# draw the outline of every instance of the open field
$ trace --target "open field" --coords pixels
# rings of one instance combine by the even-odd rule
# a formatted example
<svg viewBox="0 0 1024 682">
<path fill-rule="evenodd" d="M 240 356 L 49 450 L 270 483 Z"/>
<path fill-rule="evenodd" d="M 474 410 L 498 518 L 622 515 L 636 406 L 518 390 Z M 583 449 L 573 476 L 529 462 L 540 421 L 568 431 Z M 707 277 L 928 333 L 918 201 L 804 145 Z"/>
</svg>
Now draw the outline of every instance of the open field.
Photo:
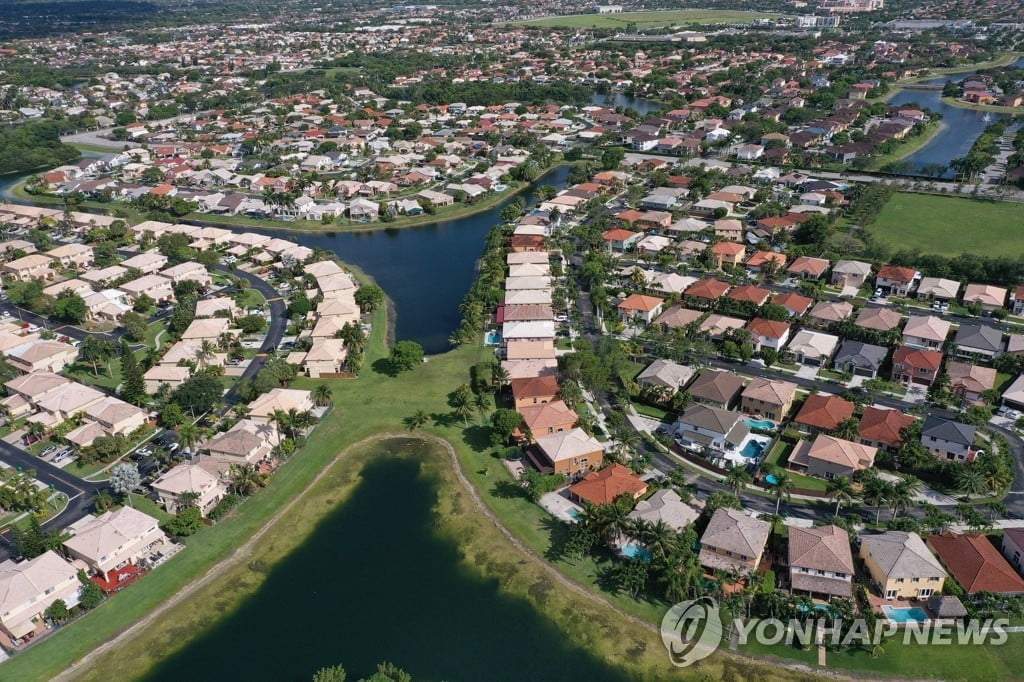
<svg viewBox="0 0 1024 682">
<path fill-rule="evenodd" d="M 519 22 L 515 23 L 531 26 L 575 28 L 617 28 L 625 30 L 626 26 L 631 23 L 639 28 L 668 26 L 673 25 L 727 23 L 749 23 L 762 18 L 775 18 L 780 15 L 745 11 L 692 9 L 684 10 L 641 12 L 633 12 L 614 14 L 585 14 L 558 16 Z"/>
<path fill-rule="evenodd" d="M 1024 209 L 1019 204 L 1008 202 L 999 203 L 960 197 L 948 197 L 900 192 L 896 194 L 884 207 L 876 222 L 870 229 L 875 238 L 894 249 L 907 249 L 947 256 L 956 256 L 966 252 L 982 256 L 1001 256 L 1018 257 L 1024 254 Z"/>
</svg>

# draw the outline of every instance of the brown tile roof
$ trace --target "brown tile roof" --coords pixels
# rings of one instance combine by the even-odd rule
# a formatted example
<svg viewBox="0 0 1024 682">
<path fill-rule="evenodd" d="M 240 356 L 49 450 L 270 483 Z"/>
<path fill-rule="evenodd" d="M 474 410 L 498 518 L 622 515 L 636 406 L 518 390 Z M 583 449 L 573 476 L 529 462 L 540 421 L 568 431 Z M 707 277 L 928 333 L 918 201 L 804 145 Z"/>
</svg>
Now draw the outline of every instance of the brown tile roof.
<svg viewBox="0 0 1024 682">
<path fill-rule="evenodd" d="M 691 384 L 687 390 L 694 397 L 721 403 L 730 403 L 742 389 L 744 384 L 743 378 L 731 372 L 709 369 L 702 372 Z"/>
<path fill-rule="evenodd" d="M 819 277 L 828 269 L 830 262 L 825 259 L 804 256 L 800 256 L 787 269 L 790 273 Z"/>
<path fill-rule="evenodd" d="M 810 528 L 789 527 L 789 565 L 809 569 L 822 570 L 853 575 L 854 568 L 848 532 L 836 526 L 830 525 Z"/>
<path fill-rule="evenodd" d="M 559 383 L 556 377 L 551 375 L 516 379 L 511 380 L 511 389 L 516 400 L 537 397 L 544 397 L 557 395 L 560 389 Z"/>
<path fill-rule="evenodd" d="M 899 447 L 902 443 L 902 431 L 915 422 L 916 418 L 895 409 L 885 409 L 872 406 L 866 408 L 861 418 L 859 428 L 859 435 L 861 439 L 884 444 L 891 447 Z"/>
<path fill-rule="evenodd" d="M 729 298 L 737 301 L 754 303 L 758 305 L 762 305 L 771 297 L 771 291 L 752 285 L 742 285 L 733 289 L 729 294 Z"/>
<path fill-rule="evenodd" d="M 757 336 L 774 339 L 780 339 L 790 329 L 790 325 L 785 322 L 769 320 L 762 318 L 754 318 L 746 325 L 746 329 Z"/>
<path fill-rule="evenodd" d="M 528 428 L 534 432 L 541 432 L 549 428 L 577 422 L 579 416 L 561 400 L 557 400 L 545 404 L 525 406 L 519 410 Z"/>
<path fill-rule="evenodd" d="M 788 293 L 784 294 L 779 294 L 772 298 L 772 302 L 792 310 L 798 315 L 803 315 L 813 303 L 813 299 L 793 293 Z"/>
<path fill-rule="evenodd" d="M 652 311 L 665 301 L 661 298 L 636 294 L 632 294 L 618 304 L 618 308 L 624 310 L 632 310 L 646 312 Z"/>
<path fill-rule="evenodd" d="M 968 594 L 972 594 L 983 591 L 998 593 L 1024 593 L 1024 579 L 1021 578 L 987 537 L 982 535 L 962 535 L 951 532 L 929 537 L 927 542 L 943 563 Z"/>
<path fill-rule="evenodd" d="M 570 491 L 577 497 L 598 505 L 613 503 L 615 499 L 624 494 L 632 495 L 643 494 L 647 489 L 647 484 L 635 476 L 629 468 L 616 463 L 599 471 L 588 473 L 581 481 L 570 487 Z"/>
<path fill-rule="evenodd" d="M 908 283 L 912 281 L 917 272 L 915 269 L 891 265 L 885 265 L 880 268 L 878 272 L 877 277 L 899 282 Z"/>
<path fill-rule="evenodd" d="M 719 280 L 713 279 L 703 279 L 690 286 L 684 293 L 684 295 L 710 299 L 717 299 L 729 291 L 730 285 Z"/>
<path fill-rule="evenodd" d="M 902 346 L 895 351 L 893 358 L 893 363 L 905 365 L 915 368 L 923 368 L 932 371 L 937 371 L 941 365 L 943 357 L 942 352 L 931 350 L 923 350 L 910 348 L 905 346 Z"/>
<path fill-rule="evenodd" d="M 853 403 L 837 396 L 817 394 L 811 394 L 805 401 L 794 421 L 814 427 L 827 430 L 835 429 L 841 422 L 853 416 L 855 407 Z"/>
</svg>

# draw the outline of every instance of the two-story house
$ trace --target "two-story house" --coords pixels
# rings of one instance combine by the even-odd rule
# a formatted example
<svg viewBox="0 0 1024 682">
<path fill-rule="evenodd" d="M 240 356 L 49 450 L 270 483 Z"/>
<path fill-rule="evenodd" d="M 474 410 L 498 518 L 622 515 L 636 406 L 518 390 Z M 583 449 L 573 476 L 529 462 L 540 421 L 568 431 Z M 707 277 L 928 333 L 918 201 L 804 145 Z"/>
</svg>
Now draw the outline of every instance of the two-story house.
<svg viewBox="0 0 1024 682">
<path fill-rule="evenodd" d="M 790 526 L 788 530 L 788 559 L 791 591 L 795 593 L 806 593 L 811 596 L 852 598 L 852 580 L 855 570 L 847 531 L 833 525 L 808 528 Z"/>
<path fill-rule="evenodd" d="M 860 558 L 864 563 L 879 594 L 886 599 L 926 599 L 936 592 L 941 591 L 947 573 L 918 534 L 904 531 L 889 531 L 878 534 L 867 534 L 860 536 Z"/>
<path fill-rule="evenodd" d="M 941 459 L 962 462 L 971 462 L 978 452 L 972 449 L 976 430 L 975 426 L 945 419 L 935 415 L 931 415 L 926 419 L 922 429 L 921 442 L 925 448 Z"/>
<path fill-rule="evenodd" d="M 755 572 L 759 564 L 772 527 L 770 523 L 753 517 L 740 510 L 719 508 L 714 513 L 701 537 L 699 559 L 701 565 L 710 570 L 736 571 L 746 574 Z"/>
</svg>

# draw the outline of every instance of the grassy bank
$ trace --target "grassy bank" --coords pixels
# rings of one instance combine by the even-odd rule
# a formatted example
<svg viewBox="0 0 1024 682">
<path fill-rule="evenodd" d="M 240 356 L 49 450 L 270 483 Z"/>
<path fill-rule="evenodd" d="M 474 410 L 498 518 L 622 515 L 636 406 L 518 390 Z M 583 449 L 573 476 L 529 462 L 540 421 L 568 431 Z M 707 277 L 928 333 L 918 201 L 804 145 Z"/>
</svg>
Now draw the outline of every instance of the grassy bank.
<svg viewBox="0 0 1024 682">
<path fill-rule="evenodd" d="M 871 162 L 865 170 L 870 171 L 876 171 L 888 164 L 900 161 L 915 153 L 926 145 L 939 133 L 948 126 L 943 121 L 932 121 L 927 123 L 923 133 L 899 145 L 892 153 L 872 158 Z"/>
<path fill-rule="evenodd" d="M 920 75 L 899 80 L 895 85 L 916 83 L 940 77 L 946 75 L 952 75 L 972 72 L 981 69 L 995 68 L 1008 65 L 1017 60 L 1021 55 L 1020 53 L 1008 52 L 988 61 L 959 65 L 955 67 L 949 67 L 929 69 L 927 73 Z"/>
<path fill-rule="evenodd" d="M 1020 238 L 1021 206 L 1007 201 L 1003 203 L 959 197 L 951 197 L 899 192 L 887 203 L 870 229 L 879 241 L 895 249 L 907 249 L 947 256 L 956 256 L 966 252 L 984 256 L 1021 256 L 1024 252 Z"/>
<path fill-rule="evenodd" d="M 637 28 L 692 24 L 735 23 L 749 23 L 762 18 L 776 18 L 781 15 L 746 11 L 720 10 L 691 9 L 682 10 L 639 12 L 627 12 L 615 14 L 599 14 L 593 13 L 559 16 L 528 20 L 512 23 L 530 26 L 567 28 L 620 28 L 624 30 L 628 24 L 635 24 Z"/>
<path fill-rule="evenodd" d="M 942 97 L 942 102 L 951 106 L 977 111 L 999 113 L 1014 115 L 1024 114 L 1024 107 L 1014 107 L 997 105 L 979 104 L 964 101 L 951 97 Z"/>
</svg>

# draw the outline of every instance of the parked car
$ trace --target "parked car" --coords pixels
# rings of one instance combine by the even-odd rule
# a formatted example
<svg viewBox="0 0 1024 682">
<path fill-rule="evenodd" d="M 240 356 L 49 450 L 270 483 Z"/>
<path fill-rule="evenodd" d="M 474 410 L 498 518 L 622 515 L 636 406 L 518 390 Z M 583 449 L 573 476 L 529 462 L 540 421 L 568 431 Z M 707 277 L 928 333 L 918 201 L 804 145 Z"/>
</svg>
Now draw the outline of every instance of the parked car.
<svg viewBox="0 0 1024 682">
<path fill-rule="evenodd" d="M 47 447 L 40 453 L 40 457 L 45 457 L 51 454 L 57 450 L 57 446 L 52 445 Z"/>
</svg>

